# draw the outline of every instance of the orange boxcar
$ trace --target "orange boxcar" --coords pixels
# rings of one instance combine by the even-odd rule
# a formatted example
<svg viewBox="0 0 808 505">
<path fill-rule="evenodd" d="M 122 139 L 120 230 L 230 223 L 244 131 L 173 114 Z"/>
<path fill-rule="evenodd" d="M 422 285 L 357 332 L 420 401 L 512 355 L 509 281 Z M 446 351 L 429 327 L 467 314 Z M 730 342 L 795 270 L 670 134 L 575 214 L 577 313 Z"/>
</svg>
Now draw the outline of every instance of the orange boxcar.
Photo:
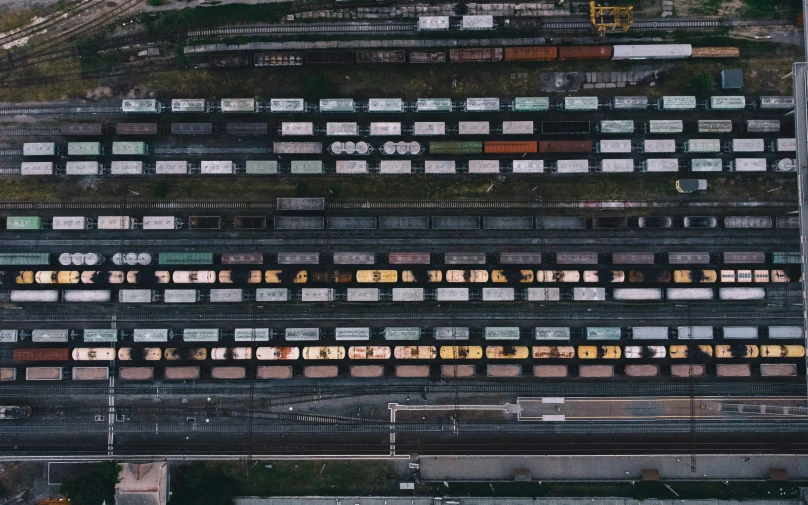
<svg viewBox="0 0 808 505">
<path fill-rule="evenodd" d="M 550 61 L 558 59 L 558 49 L 554 46 L 534 46 L 530 47 L 506 47 L 504 53 L 505 61 Z"/>
<path fill-rule="evenodd" d="M 592 141 L 574 140 L 558 140 L 554 141 L 539 141 L 539 153 L 591 153 L 593 148 Z"/>
</svg>

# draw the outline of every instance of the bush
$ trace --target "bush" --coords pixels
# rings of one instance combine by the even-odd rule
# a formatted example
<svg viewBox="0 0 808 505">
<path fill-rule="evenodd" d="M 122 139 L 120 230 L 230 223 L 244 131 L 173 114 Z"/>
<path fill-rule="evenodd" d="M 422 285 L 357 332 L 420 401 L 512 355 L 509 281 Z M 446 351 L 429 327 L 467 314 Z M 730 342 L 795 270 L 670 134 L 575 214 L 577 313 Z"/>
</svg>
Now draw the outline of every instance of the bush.
<svg viewBox="0 0 808 505">
<path fill-rule="evenodd" d="M 705 72 L 694 76 L 690 85 L 691 92 L 696 95 L 707 95 L 713 90 L 715 82 L 712 74 Z"/>
<path fill-rule="evenodd" d="M 166 4 L 168 0 L 148 0 L 147 3 L 149 6 L 156 7 L 162 6 Z"/>
<path fill-rule="evenodd" d="M 59 488 L 59 493 L 69 499 L 73 505 L 100 505 L 105 502 L 108 503 L 114 503 L 114 495 L 115 485 L 119 480 L 118 476 L 122 467 L 115 462 L 108 461 L 100 464 L 99 469 L 92 474 L 86 475 L 77 479 L 65 481 Z"/>
</svg>

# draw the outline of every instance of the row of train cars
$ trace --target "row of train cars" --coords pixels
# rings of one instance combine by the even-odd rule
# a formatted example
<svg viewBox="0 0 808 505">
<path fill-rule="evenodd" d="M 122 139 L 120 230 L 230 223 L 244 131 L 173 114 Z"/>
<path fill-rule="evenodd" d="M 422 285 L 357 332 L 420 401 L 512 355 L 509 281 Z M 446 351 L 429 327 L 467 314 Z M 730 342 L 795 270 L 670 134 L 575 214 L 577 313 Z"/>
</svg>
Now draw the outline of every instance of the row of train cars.
<svg viewBox="0 0 808 505">
<path fill-rule="evenodd" d="M 291 51 L 269 51 L 216 53 L 210 56 L 210 66 L 214 68 L 246 67 L 252 65 L 259 67 L 300 66 L 305 65 L 388 64 L 491 63 L 503 62 L 522 63 L 557 61 L 582 61 L 646 59 L 737 58 L 741 51 L 736 47 L 694 47 L 689 44 L 653 44 L 649 45 L 608 45 L 586 46 L 581 45 L 454 48 L 447 50 L 437 48 L 416 50 L 390 49 L 370 49 L 354 50 L 350 49 Z M 504 28 L 514 30 L 524 30 L 527 23 L 536 23 L 539 18 L 506 18 Z M 444 16 L 419 17 L 419 31 L 423 23 L 445 18 L 445 28 L 431 28 L 436 31 L 449 29 L 449 18 Z M 204 54 L 208 48 L 204 46 L 190 46 L 186 54 L 191 57 L 200 53 Z M 466 16 L 463 18 L 486 18 L 491 26 L 495 25 L 494 16 Z"/>
<path fill-rule="evenodd" d="M 270 219 L 266 215 L 238 216 L 231 218 L 219 216 L 110 216 L 47 216 L 0 216 L 0 230 L 23 232 L 41 230 L 132 230 L 139 229 L 150 231 L 187 229 L 192 230 L 220 230 L 225 229 L 246 230 L 320 230 L 326 228 L 333 230 L 345 229 L 350 230 L 400 229 L 417 230 L 474 230 L 482 228 L 489 230 L 529 230 L 584 229 L 621 229 L 630 228 L 653 229 L 683 228 L 688 229 L 708 229 L 723 228 L 732 230 L 741 229 L 798 229 L 799 223 L 797 216 L 727 216 L 722 218 L 714 216 L 683 216 L 679 217 L 663 216 L 605 216 L 588 219 L 583 217 L 523 216 L 446 216 L 395 216 L 377 218 L 372 216 L 331 216 L 327 218 L 319 216 L 276 216 Z"/>
</svg>

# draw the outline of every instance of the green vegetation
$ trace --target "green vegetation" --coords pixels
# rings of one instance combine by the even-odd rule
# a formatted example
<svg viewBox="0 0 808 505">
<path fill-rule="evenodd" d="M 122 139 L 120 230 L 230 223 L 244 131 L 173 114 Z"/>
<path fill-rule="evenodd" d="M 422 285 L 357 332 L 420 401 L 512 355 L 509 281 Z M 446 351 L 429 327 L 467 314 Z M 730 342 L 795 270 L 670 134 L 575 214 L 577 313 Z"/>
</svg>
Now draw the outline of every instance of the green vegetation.
<svg viewBox="0 0 808 505">
<path fill-rule="evenodd" d="M 149 6 L 156 7 L 162 6 L 167 4 L 169 0 L 148 0 L 147 3 Z"/>
<path fill-rule="evenodd" d="M 789 12 L 796 16 L 795 2 L 788 2 L 784 0 L 742 0 L 743 4 L 739 13 L 743 19 L 779 18 L 781 12 Z"/>
<path fill-rule="evenodd" d="M 196 462 L 183 466 L 178 469 L 169 505 L 231 505 L 233 497 L 240 494 L 236 480 L 231 476 L 215 466 Z"/>
<path fill-rule="evenodd" d="M 390 463 L 383 461 L 266 461 L 255 463 L 245 470 L 244 466 L 224 463 L 211 465 L 220 468 L 238 480 L 238 490 L 240 494 L 251 496 L 312 495 L 385 495 L 396 494 L 397 479 Z"/>
<path fill-rule="evenodd" d="M 691 81 L 689 90 L 694 94 L 701 96 L 707 95 L 711 93 L 715 85 L 715 81 L 712 74 L 707 72 L 703 72 L 694 76 Z"/>
<path fill-rule="evenodd" d="M 579 497 L 623 497 L 641 500 L 648 499 L 789 499 L 799 498 L 799 482 L 747 481 L 730 481 L 726 484 L 721 481 L 637 481 L 635 482 L 577 482 L 483 483 L 477 484 L 451 483 L 448 489 L 441 483 L 431 483 L 419 487 L 418 494 L 439 496 L 444 495 L 455 496 L 459 495 L 484 496 Z"/>
<path fill-rule="evenodd" d="M 278 23 L 291 6 L 291 2 L 281 2 L 277 3 L 248 5 L 242 4 L 234 4 L 197 7 L 140 14 L 138 19 L 152 34 L 167 33 L 173 31 L 206 26 L 217 26 L 225 23 L 230 24 L 255 23 Z"/>
<path fill-rule="evenodd" d="M 320 74 L 309 77 L 306 86 L 307 96 L 311 99 L 317 99 L 327 97 L 331 95 L 332 84 L 326 76 Z"/>
<path fill-rule="evenodd" d="M 4 486 L 0 482 L 0 497 L 1 497 L 5 496 L 6 492 L 6 490 Z"/>
<path fill-rule="evenodd" d="M 713 16 L 718 15 L 724 2 L 721 0 L 701 0 L 698 4 L 690 8 L 688 14 L 691 16 Z"/>
<path fill-rule="evenodd" d="M 118 476 L 122 467 L 114 462 L 108 461 L 100 464 L 98 470 L 92 473 L 76 479 L 66 481 L 59 487 L 59 493 L 71 500 L 73 505 L 100 505 L 105 502 L 108 503 L 114 503 L 114 491 L 115 485 L 119 480 Z"/>
<path fill-rule="evenodd" d="M 426 175 L 342 176 L 241 176 L 230 179 L 163 176 L 159 178 L 126 177 L 102 178 L 89 189 L 80 178 L 8 178 L 0 188 L 0 201 L 20 200 L 37 201 L 87 201 L 192 199 L 268 201 L 278 197 L 310 196 L 327 198 L 333 201 L 407 201 L 456 199 L 524 201 L 559 200 L 628 200 L 679 199 L 783 201 L 796 202 L 797 185 L 795 176 L 769 173 L 760 175 L 744 174 L 741 178 L 730 175 L 710 178 L 708 192 L 685 196 L 679 195 L 674 188 L 676 175 L 648 174 L 641 177 L 630 174 L 590 174 L 582 176 L 538 176 L 525 174 L 444 176 Z"/>
</svg>

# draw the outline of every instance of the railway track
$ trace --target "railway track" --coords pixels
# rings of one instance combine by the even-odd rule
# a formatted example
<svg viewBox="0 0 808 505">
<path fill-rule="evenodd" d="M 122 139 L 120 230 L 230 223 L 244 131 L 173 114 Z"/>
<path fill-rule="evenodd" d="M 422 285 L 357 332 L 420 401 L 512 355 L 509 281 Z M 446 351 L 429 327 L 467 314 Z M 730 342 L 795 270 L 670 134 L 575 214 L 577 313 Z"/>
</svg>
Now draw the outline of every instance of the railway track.
<svg viewBox="0 0 808 505">
<path fill-rule="evenodd" d="M 796 204 L 786 201 L 688 201 L 674 200 L 652 201 L 562 201 L 532 201 L 439 200 L 418 202 L 399 201 L 381 202 L 326 202 L 327 210 L 422 209 L 583 209 L 618 210 L 652 208 L 793 208 Z M 203 200 L 139 201 L 124 200 L 103 202 L 47 202 L 11 201 L 0 202 L 0 209 L 7 210 L 80 210 L 103 209 L 204 209 L 271 210 L 276 208 L 276 201 L 225 201 Z M 22 156 L 22 150 L 0 150 L 0 156 Z M 186 152 L 185 147 L 177 151 Z"/>
<path fill-rule="evenodd" d="M 334 378 L 323 381 L 295 378 L 277 382 L 248 380 L 222 382 L 218 381 L 170 382 L 137 384 L 117 382 L 114 393 L 117 397 L 162 395 L 167 396 L 220 395 L 232 400 L 237 397 L 250 395 L 250 389 L 263 395 L 279 395 L 286 399 L 304 398 L 308 401 L 326 401 L 337 395 L 346 395 L 349 390 L 352 397 L 371 395 L 437 395 L 452 394 L 475 395 L 479 394 L 549 396 L 615 396 L 620 397 L 643 396 L 738 396 L 766 396 L 779 397 L 806 396 L 806 383 L 798 380 L 757 380 L 745 381 L 693 378 L 693 391 L 688 380 L 657 380 L 653 382 L 630 382 L 622 378 L 589 380 L 585 379 L 569 380 L 542 379 L 541 383 L 530 377 L 502 382 L 468 379 L 462 381 L 423 379 L 402 379 L 390 378 L 373 380 L 361 379 Z M 3 396 L 14 397 L 49 398 L 55 396 L 78 398 L 110 394 L 109 385 L 74 382 L 60 384 L 42 383 L 38 384 L 16 383 L 3 386 Z"/>
<path fill-rule="evenodd" d="M 390 34 L 413 33 L 417 31 L 417 24 L 414 20 L 405 22 L 364 22 L 330 23 L 272 24 L 239 26 L 234 27 L 191 30 L 187 32 L 187 38 L 191 39 L 215 36 L 270 35 L 300 35 L 304 34 L 321 35 L 364 34 Z"/>
</svg>

